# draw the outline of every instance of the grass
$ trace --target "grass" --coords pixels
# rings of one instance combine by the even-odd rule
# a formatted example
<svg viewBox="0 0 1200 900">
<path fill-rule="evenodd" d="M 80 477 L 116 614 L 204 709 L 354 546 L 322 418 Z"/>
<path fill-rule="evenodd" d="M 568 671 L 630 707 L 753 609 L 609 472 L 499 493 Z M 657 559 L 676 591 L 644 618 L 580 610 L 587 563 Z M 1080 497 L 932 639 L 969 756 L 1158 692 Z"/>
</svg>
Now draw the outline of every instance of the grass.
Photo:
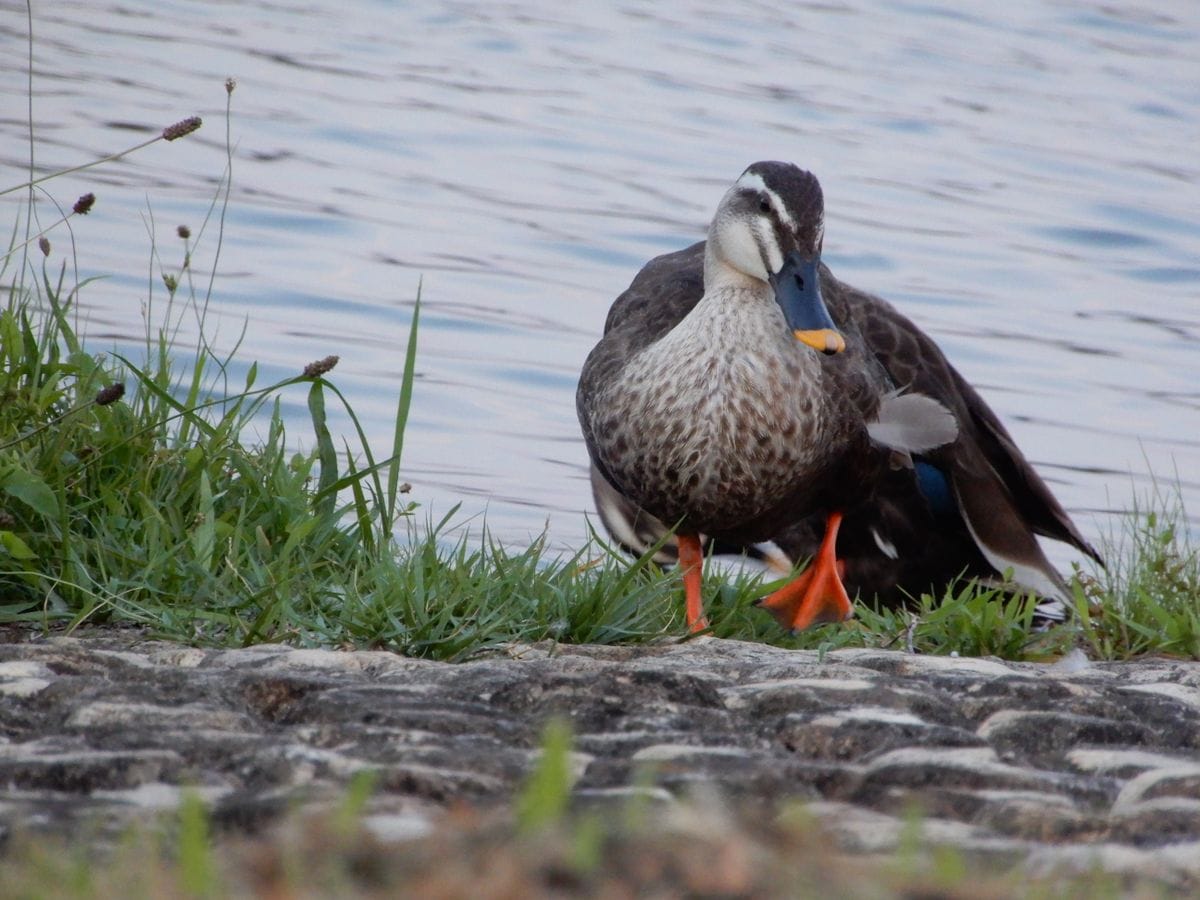
<svg viewBox="0 0 1200 900">
<path fill-rule="evenodd" d="M 1105 542 L 1109 568 L 1091 573 L 1077 572 L 1076 611 L 1081 633 L 1091 654 L 1102 659 L 1124 659 L 1151 653 L 1200 659 L 1200 549 L 1193 545 L 1185 529 L 1186 516 L 1179 490 L 1165 491 L 1156 486 L 1149 498 L 1138 503 L 1122 523 L 1121 531 L 1107 535 Z"/>
<path fill-rule="evenodd" d="M 226 173 L 198 232 L 180 227 L 181 259 L 167 267 L 158 246 L 149 249 L 162 285 L 149 287 L 143 356 L 94 353 L 71 323 L 78 290 L 53 248 L 63 234 L 74 258 L 74 223 L 98 200 L 88 193 L 46 227 L 35 228 L 34 190 L 48 192 L 54 174 L 37 175 L 0 193 L 31 192 L 0 268 L 9 296 L 0 324 L 0 624 L 69 629 L 85 624 L 135 624 L 158 637 L 224 647 L 279 640 L 301 645 L 373 647 L 452 661 L 513 641 L 635 642 L 684 633 L 678 577 L 643 560 L 628 560 L 597 537 L 573 554 L 549 553 L 544 539 L 516 552 L 501 546 L 485 530 L 450 540 L 453 513 L 439 521 L 419 521 L 403 480 L 402 453 L 418 350 L 420 295 L 415 300 L 389 455 L 377 458 L 351 403 L 331 378 L 336 356 L 298 366 L 293 376 L 261 386 L 255 365 L 233 386 L 234 350 L 222 356 L 210 344 L 206 328 L 233 167 L 228 120 L 235 84 L 226 83 Z M 1200 562 L 1180 526 L 1184 510 L 1157 499 L 1133 512 L 1122 539 L 1111 542 L 1109 570 L 1077 574 L 1076 622 L 1041 634 L 1032 627 L 1032 600 L 973 585 L 918 601 L 912 611 L 877 610 L 860 602 L 853 622 L 789 637 L 751 603 L 773 588 L 755 576 L 705 576 L 712 634 L 800 648 L 878 647 L 1023 659 L 1052 657 L 1076 645 L 1105 660 L 1159 652 L 1200 659 Z M 301 453 L 281 414 L 281 398 L 304 391 L 311 429 Z M 68 171 L 83 170 L 200 128 L 199 119 L 184 119 L 143 144 Z M 331 408 L 350 421 L 349 438 L 335 438 L 329 425 Z M 192 261 L 213 240 L 212 271 L 195 273 Z M 194 347 L 179 341 L 188 318 L 200 326 Z"/>
<path fill-rule="evenodd" d="M 123 897 L 384 897 L 468 897 L 671 896 L 758 897 L 965 898 L 1158 897 L 1170 895 L 1162 881 L 1100 872 L 1025 874 L 1020 868 L 974 859 L 955 847 L 929 845 L 920 815 L 909 817 L 895 849 L 868 857 L 844 855 L 801 803 L 776 807 L 728 804 L 700 796 L 668 803 L 648 801 L 635 791 L 627 800 L 596 806 L 575 802 L 570 775 L 571 733 L 562 722 L 548 723 L 538 762 L 504 810 L 452 809 L 430 822 L 426 833 L 405 839 L 386 839 L 368 828 L 374 797 L 370 772 L 352 779 L 341 799 L 318 810 L 295 810 L 256 836 L 217 832 L 199 796 L 188 795 L 178 810 L 153 823 L 137 824 L 105 850 L 45 835 L 17 834 L 0 863 L 0 882 L 12 900 L 106 900 Z"/>
</svg>

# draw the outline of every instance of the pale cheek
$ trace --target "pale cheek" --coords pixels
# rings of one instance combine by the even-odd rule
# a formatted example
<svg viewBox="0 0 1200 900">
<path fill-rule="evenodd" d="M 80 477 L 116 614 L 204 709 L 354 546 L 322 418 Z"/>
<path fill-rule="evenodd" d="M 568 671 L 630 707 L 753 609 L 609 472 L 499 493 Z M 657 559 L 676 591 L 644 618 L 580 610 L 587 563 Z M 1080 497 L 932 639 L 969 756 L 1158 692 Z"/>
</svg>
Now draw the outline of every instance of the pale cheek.
<svg viewBox="0 0 1200 900">
<path fill-rule="evenodd" d="M 763 281 L 768 280 L 768 274 L 764 268 L 758 245 L 749 229 L 739 225 L 739 227 L 724 230 L 721 235 L 721 252 L 727 263 L 739 271 Z M 771 242 L 766 242 L 769 247 Z"/>
</svg>

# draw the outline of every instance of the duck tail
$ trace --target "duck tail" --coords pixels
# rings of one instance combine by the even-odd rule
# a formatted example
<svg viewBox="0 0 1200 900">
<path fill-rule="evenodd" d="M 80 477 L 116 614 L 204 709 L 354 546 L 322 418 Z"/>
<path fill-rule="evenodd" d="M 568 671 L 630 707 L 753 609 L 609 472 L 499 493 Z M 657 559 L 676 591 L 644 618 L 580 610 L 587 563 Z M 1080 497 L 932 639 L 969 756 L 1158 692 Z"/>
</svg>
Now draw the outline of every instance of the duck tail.
<svg viewBox="0 0 1200 900">
<path fill-rule="evenodd" d="M 972 538 L 990 565 L 1000 573 L 1011 570 L 1013 581 L 1047 599 L 1045 617 L 1060 621 L 1066 619 L 1066 605 L 1070 600 L 1070 591 L 1065 581 L 1046 556 L 1037 539 L 996 474 L 989 469 L 978 474 L 957 466 L 952 476 L 959 510 Z"/>
</svg>

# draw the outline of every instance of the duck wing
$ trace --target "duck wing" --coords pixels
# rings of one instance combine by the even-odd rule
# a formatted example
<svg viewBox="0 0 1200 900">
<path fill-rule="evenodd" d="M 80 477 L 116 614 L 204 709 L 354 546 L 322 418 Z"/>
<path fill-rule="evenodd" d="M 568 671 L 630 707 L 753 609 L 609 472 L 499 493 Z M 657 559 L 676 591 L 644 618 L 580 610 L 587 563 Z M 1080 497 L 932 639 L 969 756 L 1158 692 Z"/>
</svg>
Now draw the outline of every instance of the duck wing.
<svg viewBox="0 0 1200 900">
<path fill-rule="evenodd" d="M 703 265 L 706 242 L 701 241 L 685 249 L 656 257 L 644 265 L 627 288 L 612 304 L 604 328 L 605 337 L 615 330 L 637 332 L 640 344 L 634 351 L 658 339 L 681 321 L 701 299 L 704 293 Z"/>
</svg>

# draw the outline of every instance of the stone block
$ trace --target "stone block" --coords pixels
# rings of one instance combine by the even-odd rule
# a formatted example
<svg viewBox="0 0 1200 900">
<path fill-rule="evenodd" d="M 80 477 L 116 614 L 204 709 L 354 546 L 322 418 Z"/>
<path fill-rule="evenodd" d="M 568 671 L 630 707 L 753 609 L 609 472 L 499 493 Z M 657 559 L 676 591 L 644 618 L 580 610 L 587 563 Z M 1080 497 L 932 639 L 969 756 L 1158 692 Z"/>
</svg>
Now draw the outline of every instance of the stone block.
<svg viewBox="0 0 1200 900">
<path fill-rule="evenodd" d="M 23 753 L 21 745 L 6 747 L 0 759 L 0 783 L 28 790 L 47 790 L 75 794 L 88 794 L 95 791 L 131 788 L 148 782 L 179 781 L 186 771 L 183 759 L 173 752 L 161 750 L 91 751 L 44 753 L 35 748 Z"/>
<path fill-rule="evenodd" d="M 1190 762 L 1178 766 L 1155 769 L 1138 775 L 1123 786 L 1114 803 L 1115 810 L 1128 805 L 1160 797 L 1177 797 L 1200 800 L 1200 763 Z"/>
<path fill-rule="evenodd" d="M 866 761 L 895 748 L 915 746 L 928 747 L 946 747 L 981 746 L 984 742 L 971 731 L 929 722 L 909 712 L 870 706 L 860 706 L 838 711 L 825 712 L 811 717 L 795 714 L 785 716 L 774 737 L 789 750 L 804 758 L 851 761 L 856 762 Z"/>
<path fill-rule="evenodd" d="M 977 734 L 1007 757 L 1043 761 L 1048 757 L 1061 758 L 1071 750 L 1081 746 L 1109 745 L 1120 746 L 1141 746 L 1154 744 L 1153 735 L 1147 727 L 1129 717 L 1118 720 L 1074 713 L 1068 711 L 1022 710 L 1007 709 L 993 713 L 977 728 Z"/>
</svg>

